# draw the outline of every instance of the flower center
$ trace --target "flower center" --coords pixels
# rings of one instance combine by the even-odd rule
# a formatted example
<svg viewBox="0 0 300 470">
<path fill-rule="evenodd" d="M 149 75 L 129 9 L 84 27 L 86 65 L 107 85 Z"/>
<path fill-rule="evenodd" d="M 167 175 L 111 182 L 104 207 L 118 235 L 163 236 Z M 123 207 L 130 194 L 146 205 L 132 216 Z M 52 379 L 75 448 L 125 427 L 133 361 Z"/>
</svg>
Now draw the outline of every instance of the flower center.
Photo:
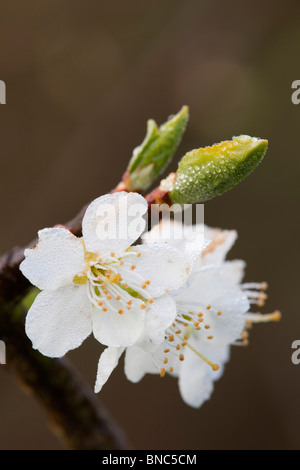
<svg viewBox="0 0 300 470">
<path fill-rule="evenodd" d="M 175 354 L 177 359 L 183 362 L 185 347 L 194 352 L 197 356 L 203 360 L 215 371 L 219 370 L 219 365 L 212 362 L 193 346 L 189 340 L 191 334 L 195 334 L 201 335 L 203 340 L 207 340 L 212 341 L 215 337 L 210 333 L 212 317 L 215 320 L 222 316 L 222 311 L 215 309 L 212 305 L 202 306 L 200 311 L 195 308 L 195 304 L 179 304 L 179 311 L 173 324 L 167 331 L 165 340 L 166 346 L 163 360 L 158 361 L 154 360 L 159 368 L 161 377 L 165 376 L 166 372 L 174 372 L 173 364 L 167 368 L 167 364 L 173 363 L 170 356 Z M 245 316 L 245 329 L 241 332 L 240 337 L 232 345 L 244 346 L 248 346 L 248 333 L 247 329 L 252 327 L 252 323 L 275 321 L 280 321 L 282 314 L 278 311 L 268 314 L 254 313 L 248 312 Z M 266 298 L 265 290 L 267 289 L 267 283 L 249 283 L 241 285 L 243 293 L 247 295 L 250 304 L 263 305 Z"/>
<path fill-rule="evenodd" d="M 201 312 L 196 313 L 188 309 L 182 309 L 184 310 L 178 313 L 174 322 L 167 332 L 166 341 L 170 346 L 170 352 L 175 353 L 180 361 L 184 361 L 184 352 L 187 347 L 189 349 L 194 353 L 211 367 L 213 371 L 219 370 L 219 365 L 211 361 L 199 351 L 190 343 L 189 339 L 192 333 L 201 329 L 208 330 L 211 326 L 206 322 L 204 325 L 204 314 Z M 161 368 L 161 376 L 165 376 L 165 368 Z M 208 334 L 207 339 L 212 340 L 213 336 Z M 206 309 L 210 311 L 212 307 L 208 305 Z M 166 364 L 168 360 L 167 355 L 164 360 Z M 169 372 L 173 372 L 173 367 L 169 368 Z M 222 313 L 220 312 L 216 312 L 219 317 Z M 169 352 L 169 347 L 165 351 Z"/>
<path fill-rule="evenodd" d="M 134 262 L 136 258 L 141 256 L 141 253 L 132 252 L 128 251 L 118 258 L 113 252 L 100 258 L 97 254 L 85 252 L 85 258 L 87 265 L 85 271 L 80 275 L 74 277 L 73 282 L 78 283 L 86 283 L 87 287 L 87 294 L 90 300 L 95 307 L 105 312 L 111 310 L 121 315 L 126 311 L 130 311 L 133 306 L 137 306 L 142 310 L 146 309 L 147 302 L 150 304 L 154 302 L 146 288 L 150 285 L 150 280 L 145 280 L 138 274 L 134 272 L 136 266 Z"/>
</svg>

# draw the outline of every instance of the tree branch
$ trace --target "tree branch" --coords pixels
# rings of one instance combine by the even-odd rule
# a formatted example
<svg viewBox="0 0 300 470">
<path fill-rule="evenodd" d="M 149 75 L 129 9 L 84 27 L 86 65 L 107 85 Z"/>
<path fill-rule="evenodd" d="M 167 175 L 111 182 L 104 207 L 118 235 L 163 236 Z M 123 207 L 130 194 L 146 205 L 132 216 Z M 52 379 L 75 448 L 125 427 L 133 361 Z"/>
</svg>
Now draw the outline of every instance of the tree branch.
<svg viewBox="0 0 300 470">
<path fill-rule="evenodd" d="M 22 312 L 21 307 L 11 305 L 0 308 L 0 323 L 1 339 L 5 340 L 7 361 L 8 365 L 14 369 L 23 386 L 40 401 L 46 412 L 51 426 L 56 434 L 64 441 L 68 448 L 76 450 L 94 450 L 131 449 L 125 436 L 118 426 L 113 422 L 112 418 L 102 406 L 90 389 L 78 375 L 66 359 L 53 359 L 44 356 L 32 348 L 32 344 L 25 334 L 24 321 L 26 312 Z"/>
</svg>

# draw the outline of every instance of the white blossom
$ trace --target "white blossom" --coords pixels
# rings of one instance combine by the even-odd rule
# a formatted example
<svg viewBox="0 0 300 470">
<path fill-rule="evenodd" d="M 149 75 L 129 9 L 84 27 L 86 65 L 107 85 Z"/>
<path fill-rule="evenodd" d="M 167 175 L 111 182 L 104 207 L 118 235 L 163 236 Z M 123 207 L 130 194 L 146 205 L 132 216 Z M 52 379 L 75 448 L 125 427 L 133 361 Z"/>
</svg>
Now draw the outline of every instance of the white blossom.
<svg viewBox="0 0 300 470">
<path fill-rule="evenodd" d="M 144 335 L 154 344 L 159 344 L 164 338 L 164 331 L 174 320 L 176 313 L 176 303 L 168 293 L 180 287 L 187 279 L 189 272 L 189 266 L 183 254 L 173 247 L 157 244 L 130 246 L 139 238 L 145 227 L 144 215 L 147 211 L 147 202 L 141 195 L 121 192 L 103 196 L 93 201 L 87 209 L 82 222 L 83 238 L 78 238 L 65 228 L 60 227 L 48 228 L 40 231 L 38 242 L 35 248 L 25 250 L 25 258 L 20 267 L 23 274 L 36 286 L 41 290 L 26 316 L 26 332 L 34 347 L 46 356 L 60 357 L 70 350 L 79 346 L 92 332 L 99 342 L 110 347 L 103 354 L 101 361 L 103 373 L 110 368 L 122 349 L 135 343 Z M 113 355 L 110 351 L 119 351 Z"/>
<path fill-rule="evenodd" d="M 235 231 L 216 230 L 205 227 L 205 242 L 201 241 L 202 251 L 196 249 L 197 242 L 194 238 L 194 246 L 191 238 L 180 240 L 173 235 L 181 229 L 177 224 L 173 224 L 172 235 L 168 240 L 168 245 L 175 245 L 183 251 L 188 249 L 190 258 L 194 258 L 193 267 L 187 286 L 174 291 L 172 295 L 177 307 L 177 312 L 174 322 L 165 331 L 165 341 L 153 348 L 147 348 L 144 342 L 125 349 L 125 371 L 127 378 L 133 382 L 138 382 L 146 373 L 159 374 L 163 377 L 167 373 L 178 378 L 180 392 L 184 401 L 190 406 L 199 407 L 210 397 L 214 387 L 214 382 L 221 377 L 225 364 L 229 358 L 231 345 L 246 345 L 248 335 L 246 328 L 252 322 L 275 320 L 280 318 L 279 312 L 263 316 L 249 312 L 251 304 L 262 305 L 266 297 L 265 293 L 266 283 L 241 283 L 244 272 L 245 263 L 239 260 L 225 261 L 226 254 L 238 236 Z M 164 227 L 156 227 L 144 237 L 145 243 L 157 239 L 158 229 L 164 231 Z"/>
</svg>

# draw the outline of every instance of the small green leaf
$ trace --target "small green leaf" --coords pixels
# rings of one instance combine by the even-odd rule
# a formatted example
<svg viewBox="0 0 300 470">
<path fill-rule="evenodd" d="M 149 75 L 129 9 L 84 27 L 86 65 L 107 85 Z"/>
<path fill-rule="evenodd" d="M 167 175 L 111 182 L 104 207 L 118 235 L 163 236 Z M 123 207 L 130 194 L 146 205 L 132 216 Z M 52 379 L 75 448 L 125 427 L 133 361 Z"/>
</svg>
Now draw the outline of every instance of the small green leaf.
<svg viewBox="0 0 300 470">
<path fill-rule="evenodd" d="M 167 166 L 172 158 L 180 142 L 188 121 L 189 111 L 187 106 L 183 106 L 179 113 L 172 117 L 165 123 L 158 127 L 154 120 L 149 120 L 147 124 L 147 131 L 146 136 L 142 144 L 134 149 L 133 154 L 128 166 L 129 180 L 129 190 L 135 191 L 140 190 L 146 190 L 164 170 Z"/>
<path fill-rule="evenodd" d="M 181 203 L 192 203 L 203 202 L 221 194 L 231 189 L 250 175 L 263 158 L 266 153 L 268 145 L 268 141 L 243 135 L 238 137 L 234 137 L 231 141 L 225 141 L 212 146 L 190 151 L 182 158 L 178 168 L 175 181 L 169 195 L 172 202 Z"/>
<path fill-rule="evenodd" d="M 154 120 L 150 119 L 147 123 L 147 130 L 146 135 L 143 141 L 139 146 L 134 149 L 132 157 L 129 163 L 128 167 L 129 173 L 133 173 L 138 167 L 147 166 L 144 164 L 145 160 L 147 164 L 147 157 L 149 153 L 148 151 L 151 144 L 157 140 L 159 136 L 159 130 L 157 125 Z"/>
<path fill-rule="evenodd" d="M 23 307 L 27 310 L 29 310 L 35 299 L 40 292 L 41 291 L 37 288 L 33 287 L 34 288 L 31 288 L 24 298 L 23 298 L 21 303 Z"/>
</svg>

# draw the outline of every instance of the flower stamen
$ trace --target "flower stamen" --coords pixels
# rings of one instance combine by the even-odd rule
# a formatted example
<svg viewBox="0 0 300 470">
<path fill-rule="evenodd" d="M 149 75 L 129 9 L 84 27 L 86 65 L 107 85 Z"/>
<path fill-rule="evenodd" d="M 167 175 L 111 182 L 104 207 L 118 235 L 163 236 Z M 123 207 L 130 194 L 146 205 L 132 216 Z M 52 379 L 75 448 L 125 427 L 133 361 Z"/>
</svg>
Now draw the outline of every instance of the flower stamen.
<svg viewBox="0 0 300 470">
<path fill-rule="evenodd" d="M 176 332 L 170 327 L 171 331 L 182 341 L 182 345 L 186 346 L 187 347 L 192 351 L 199 357 L 203 360 L 211 367 L 213 371 L 215 371 L 219 370 L 219 365 L 214 363 L 208 359 L 198 351 L 189 343 L 186 341 L 184 341 L 185 337 L 187 337 L 186 339 L 189 337 L 186 335 L 185 334 L 183 338 L 181 335 L 176 335 Z M 185 356 L 181 355 L 179 356 L 179 360 L 183 361 Z M 180 346 L 179 343 L 176 347 L 176 349 L 180 350 Z M 179 348 L 177 347 L 178 345 L 179 347 Z"/>
<path fill-rule="evenodd" d="M 265 323 L 271 321 L 277 322 L 280 321 L 282 316 L 280 311 L 277 310 L 272 313 L 267 314 L 263 314 L 259 312 L 255 313 L 249 313 L 246 315 L 246 319 L 250 324 L 255 323 Z"/>
</svg>

